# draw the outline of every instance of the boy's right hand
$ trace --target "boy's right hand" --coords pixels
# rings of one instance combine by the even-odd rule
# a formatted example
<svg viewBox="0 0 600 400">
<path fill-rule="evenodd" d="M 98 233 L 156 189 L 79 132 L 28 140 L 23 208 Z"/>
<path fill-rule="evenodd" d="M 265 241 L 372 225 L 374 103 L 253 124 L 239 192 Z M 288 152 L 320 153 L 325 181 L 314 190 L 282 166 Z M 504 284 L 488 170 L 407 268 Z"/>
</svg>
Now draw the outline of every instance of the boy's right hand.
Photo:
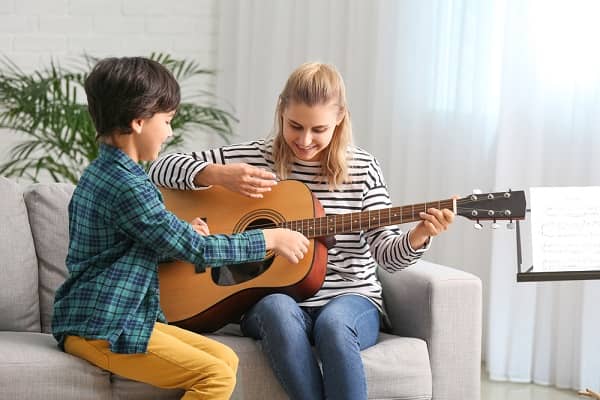
<svg viewBox="0 0 600 400">
<path fill-rule="evenodd" d="M 263 230 L 263 233 L 267 250 L 273 250 L 278 255 L 285 257 L 290 262 L 296 264 L 301 260 L 308 251 L 309 241 L 304 235 L 299 232 L 281 228 Z"/>
<path fill-rule="evenodd" d="M 210 234 L 210 232 L 208 226 L 201 217 L 196 217 L 191 221 L 191 225 L 194 230 L 198 233 L 203 236 L 206 236 Z"/>
</svg>

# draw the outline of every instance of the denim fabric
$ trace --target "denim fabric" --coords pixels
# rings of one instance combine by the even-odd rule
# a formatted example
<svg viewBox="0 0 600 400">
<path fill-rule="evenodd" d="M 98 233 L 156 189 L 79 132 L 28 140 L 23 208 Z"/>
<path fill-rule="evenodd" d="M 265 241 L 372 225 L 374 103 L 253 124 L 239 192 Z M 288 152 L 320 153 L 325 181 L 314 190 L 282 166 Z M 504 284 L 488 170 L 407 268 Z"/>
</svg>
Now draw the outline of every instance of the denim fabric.
<svg viewBox="0 0 600 400">
<path fill-rule="evenodd" d="M 259 301 L 244 317 L 241 323 L 242 332 L 247 336 L 261 340 L 261 346 L 279 382 L 292 400 L 305 399 L 309 400 L 328 399 L 358 400 L 367 399 L 366 379 L 360 355 L 360 351 L 375 344 L 378 337 L 380 322 L 379 312 L 375 305 L 366 297 L 355 295 L 346 295 L 335 298 L 322 307 L 301 307 L 289 296 L 282 294 L 272 294 Z M 321 363 L 322 373 L 312 348 L 313 344 Z"/>
</svg>

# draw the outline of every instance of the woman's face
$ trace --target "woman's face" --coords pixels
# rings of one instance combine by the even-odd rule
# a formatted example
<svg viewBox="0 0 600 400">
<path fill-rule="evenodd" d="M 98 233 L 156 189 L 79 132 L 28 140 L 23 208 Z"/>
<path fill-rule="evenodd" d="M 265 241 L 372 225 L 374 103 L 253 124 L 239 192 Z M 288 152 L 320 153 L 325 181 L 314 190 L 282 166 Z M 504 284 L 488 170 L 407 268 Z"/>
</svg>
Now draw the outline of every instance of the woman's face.
<svg viewBox="0 0 600 400">
<path fill-rule="evenodd" d="M 290 102 L 285 109 L 282 116 L 282 127 L 284 140 L 292 150 L 296 158 L 305 161 L 318 161 L 322 153 L 330 143 L 332 139 L 336 125 L 341 122 L 339 108 L 334 102 L 310 106 L 302 103 Z"/>
</svg>

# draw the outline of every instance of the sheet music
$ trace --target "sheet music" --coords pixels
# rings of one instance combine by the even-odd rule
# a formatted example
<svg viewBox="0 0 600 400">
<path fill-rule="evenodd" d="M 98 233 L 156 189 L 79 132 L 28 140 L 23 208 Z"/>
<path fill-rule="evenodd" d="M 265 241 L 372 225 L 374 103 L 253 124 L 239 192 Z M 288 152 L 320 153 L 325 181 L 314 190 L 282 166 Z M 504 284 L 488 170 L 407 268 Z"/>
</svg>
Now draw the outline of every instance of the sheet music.
<svg viewBox="0 0 600 400">
<path fill-rule="evenodd" d="M 592 270 L 600 270 L 600 187 L 542 187 L 530 188 L 531 232 L 533 272 L 587 271 Z"/>
</svg>

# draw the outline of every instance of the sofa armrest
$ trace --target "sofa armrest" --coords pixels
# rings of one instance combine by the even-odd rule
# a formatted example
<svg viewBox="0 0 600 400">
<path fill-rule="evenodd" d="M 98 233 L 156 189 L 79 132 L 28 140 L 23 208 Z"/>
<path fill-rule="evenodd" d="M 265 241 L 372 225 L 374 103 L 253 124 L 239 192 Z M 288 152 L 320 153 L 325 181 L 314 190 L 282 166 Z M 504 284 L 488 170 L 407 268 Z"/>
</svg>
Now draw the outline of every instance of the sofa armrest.
<svg viewBox="0 0 600 400">
<path fill-rule="evenodd" d="M 432 372 L 434 400 L 459 399 L 468 400 L 480 398 L 481 341 L 482 329 L 482 293 L 481 280 L 474 275 L 452 268 L 420 260 L 413 266 L 392 274 L 380 269 L 379 276 L 383 286 L 384 303 L 391 325 L 392 333 L 401 336 L 421 338 L 427 342 Z"/>
</svg>

